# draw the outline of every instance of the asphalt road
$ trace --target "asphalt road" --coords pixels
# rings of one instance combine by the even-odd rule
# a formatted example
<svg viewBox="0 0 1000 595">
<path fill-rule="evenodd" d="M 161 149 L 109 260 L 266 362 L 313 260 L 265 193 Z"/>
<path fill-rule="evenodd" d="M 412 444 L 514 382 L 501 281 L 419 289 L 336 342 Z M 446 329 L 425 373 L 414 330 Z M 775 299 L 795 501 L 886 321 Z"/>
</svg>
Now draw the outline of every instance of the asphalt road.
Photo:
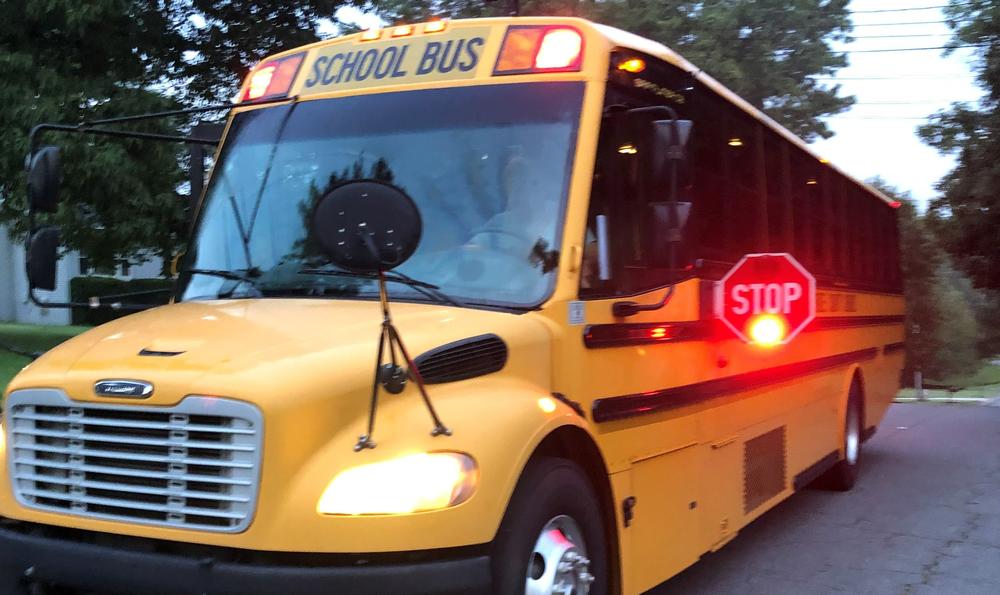
<svg viewBox="0 0 1000 595">
<path fill-rule="evenodd" d="M 720 551 L 707 556 L 686 571 L 652 591 L 650 595 L 800 594 L 853 593 L 897 595 L 928 595 L 1000 594 L 1000 406 L 978 405 L 899 404 L 893 405 L 874 438 L 865 445 L 862 475 L 852 492 L 842 493 L 805 489 L 760 518 Z"/>
</svg>

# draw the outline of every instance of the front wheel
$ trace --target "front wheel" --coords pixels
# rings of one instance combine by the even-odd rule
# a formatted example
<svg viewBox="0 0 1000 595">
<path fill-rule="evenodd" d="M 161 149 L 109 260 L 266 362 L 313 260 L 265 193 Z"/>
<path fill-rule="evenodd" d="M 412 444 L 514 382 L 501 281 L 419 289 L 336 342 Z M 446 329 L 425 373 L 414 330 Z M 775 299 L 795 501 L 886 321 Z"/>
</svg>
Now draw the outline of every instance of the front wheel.
<svg viewBox="0 0 1000 595">
<path fill-rule="evenodd" d="M 606 595 L 608 591 L 608 546 L 598 500 L 591 485 L 582 469 L 572 461 L 553 457 L 545 457 L 531 462 L 518 483 L 496 539 L 493 563 L 495 592 L 502 595 Z"/>
</svg>

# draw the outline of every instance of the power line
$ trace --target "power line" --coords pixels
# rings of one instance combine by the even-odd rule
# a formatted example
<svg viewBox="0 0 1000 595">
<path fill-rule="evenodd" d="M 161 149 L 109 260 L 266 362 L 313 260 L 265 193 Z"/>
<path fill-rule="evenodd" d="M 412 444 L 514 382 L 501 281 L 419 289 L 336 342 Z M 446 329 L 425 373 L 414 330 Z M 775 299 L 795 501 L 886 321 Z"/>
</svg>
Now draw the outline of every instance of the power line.
<svg viewBox="0 0 1000 595">
<path fill-rule="evenodd" d="M 897 26 L 900 26 L 934 24 L 949 24 L 954 21 L 942 20 L 935 20 L 931 21 L 921 21 L 899 22 L 875 23 L 870 23 L 854 24 L 854 28 L 865 27 Z"/>
<path fill-rule="evenodd" d="M 826 82 L 831 81 L 892 81 L 897 82 L 903 80 L 940 80 L 951 79 L 960 80 L 973 78 L 977 75 L 971 72 L 965 75 L 960 75 L 952 73 L 936 75 L 928 74 L 922 74 L 887 76 L 864 76 L 850 77 L 822 76 L 811 77 L 813 80 Z"/>
<path fill-rule="evenodd" d="M 907 34 L 874 35 L 864 35 L 852 36 L 853 39 L 872 39 L 895 38 L 907 38 L 930 37 L 935 37 L 950 36 L 951 32 L 946 32 L 944 33 Z"/>
<path fill-rule="evenodd" d="M 962 44 L 964 45 L 946 46 L 932 46 L 926 47 L 904 48 L 873 49 L 861 50 L 844 50 L 840 53 L 871 53 L 894 52 L 919 51 L 939 50 L 946 49 L 977 48 L 985 47 L 989 44 Z"/>
<path fill-rule="evenodd" d="M 947 8 L 952 5 L 933 5 L 935 6 L 914 7 L 891 9 L 856 10 L 850 11 L 853 14 L 868 14 L 881 13 L 904 12 L 919 11 L 937 9 Z M 960 4 L 965 5 L 966 3 Z"/>
</svg>

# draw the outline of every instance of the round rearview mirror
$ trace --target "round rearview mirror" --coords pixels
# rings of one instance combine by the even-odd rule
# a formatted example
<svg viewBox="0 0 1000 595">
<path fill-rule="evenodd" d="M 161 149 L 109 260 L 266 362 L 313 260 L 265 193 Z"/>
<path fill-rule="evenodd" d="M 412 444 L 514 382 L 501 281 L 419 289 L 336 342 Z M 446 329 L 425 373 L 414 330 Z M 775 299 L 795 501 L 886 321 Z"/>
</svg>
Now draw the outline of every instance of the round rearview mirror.
<svg viewBox="0 0 1000 595">
<path fill-rule="evenodd" d="M 402 190 L 390 184 L 372 180 L 363 180 L 346 183 L 333 189 L 321 198 L 313 214 L 312 233 L 333 264 L 350 271 L 372 273 L 389 270 L 402 264 L 414 253 L 420 241 L 422 230 L 422 220 L 414 201 Z"/>
</svg>

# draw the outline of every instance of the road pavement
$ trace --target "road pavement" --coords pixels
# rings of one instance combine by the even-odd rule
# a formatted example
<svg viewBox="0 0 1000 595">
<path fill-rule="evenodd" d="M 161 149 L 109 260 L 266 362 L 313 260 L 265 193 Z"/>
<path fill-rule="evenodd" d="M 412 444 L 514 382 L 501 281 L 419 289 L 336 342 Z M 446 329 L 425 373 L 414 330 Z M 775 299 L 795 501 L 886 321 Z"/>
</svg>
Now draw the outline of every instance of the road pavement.
<svg viewBox="0 0 1000 595">
<path fill-rule="evenodd" d="M 865 445 L 863 467 L 859 483 L 848 494 L 806 489 L 764 515 L 720 551 L 707 556 L 677 577 L 650 591 L 648 595 L 760 595 L 847 593 L 898 595 L 1000 595 L 1000 405 L 896 404 L 891 408 L 874 438 Z"/>
</svg>

